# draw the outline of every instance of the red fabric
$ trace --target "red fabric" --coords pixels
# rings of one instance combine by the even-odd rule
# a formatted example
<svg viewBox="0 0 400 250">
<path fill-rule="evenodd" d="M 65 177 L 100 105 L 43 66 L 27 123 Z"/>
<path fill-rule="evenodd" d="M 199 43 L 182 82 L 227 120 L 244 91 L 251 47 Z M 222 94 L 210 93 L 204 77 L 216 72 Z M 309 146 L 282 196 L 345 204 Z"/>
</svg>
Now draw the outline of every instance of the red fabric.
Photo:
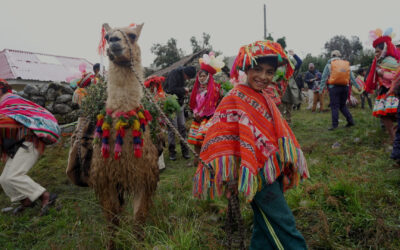
<svg viewBox="0 0 400 250">
<path fill-rule="evenodd" d="M 207 92 L 205 102 L 206 107 L 204 107 L 204 112 L 208 114 L 211 109 L 215 108 L 217 102 L 219 98 L 219 93 L 218 88 L 211 73 L 209 73 L 209 79 L 207 88 Z M 197 104 L 196 100 L 196 96 L 197 96 L 200 83 L 198 78 L 199 76 L 199 72 L 196 77 L 196 79 L 190 98 L 190 107 L 193 111 L 195 109 Z"/>
<path fill-rule="evenodd" d="M 299 177 L 308 178 L 309 174 L 304 156 L 292 131 L 271 99 L 247 86 L 239 84 L 223 99 L 214 115 L 209 122 L 209 126 L 202 147 L 200 158 L 215 170 L 212 176 L 204 165 L 199 164 L 194 180 L 194 196 L 205 197 L 208 193 L 212 199 L 215 191 L 221 196 L 224 183 L 233 180 L 238 180 L 238 190 L 244 193 L 250 202 L 262 185 L 261 173 L 268 184 L 272 183 L 283 173 L 288 181 L 284 184 L 284 189 L 298 184 Z"/>
<path fill-rule="evenodd" d="M 87 73 L 86 72 L 78 83 L 78 87 L 83 88 L 87 88 L 85 87 L 91 86 L 89 85 L 93 82 L 95 85 L 96 83 L 95 75 L 93 74 Z"/>
<path fill-rule="evenodd" d="M 152 76 L 148 78 L 144 83 L 145 87 L 148 88 L 150 87 L 152 83 L 156 84 L 158 91 L 161 87 L 162 90 L 162 84 L 165 80 L 165 77 L 161 76 Z"/>
<path fill-rule="evenodd" d="M 98 54 L 104 56 L 105 54 L 106 41 L 105 36 L 106 34 L 105 29 L 106 28 L 102 27 L 101 32 L 101 39 L 98 46 Z"/>
<path fill-rule="evenodd" d="M 375 90 L 377 86 L 376 79 L 376 72 L 375 74 L 376 69 L 376 65 L 377 61 L 375 57 L 373 60 L 373 61 L 372 65 L 371 65 L 369 73 L 367 79 L 365 83 L 365 89 L 367 93 L 372 93 L 374 89 Z"/>
<path fill-rule="evenodd" d="M 387 46 L 386 56 L 391 56 L 397 59 L 398 60 L 400 60 L 400 55 L 398 52 L 397 48 L 393 45 L 392 40 L 392 38 L 388 36 L 384 36 L 377 38 L 373 43 L 373 47 L 376 48 L 376 46 L 382 43 L 385 43 Z"/>
<path fill-rule="evenodd" d="M 207 64 L 203 63 L 201 63 L 200 67 L 201 69 L 206 71 L 212 75 L 213 75 L 217 72 L 216 71 L 214 68 Z"/>
<path fill-rule="evenodd" d="M 157 88 L 157 93 L 155 96 L 156 99 L 165 97 L 165 93 L 162 87 L 162 83 L 165 81 L 165 77 L 161 76 L 150 76 L 144 83 L 145 87 L 148 88 L 149 88 L 154 92 L 153 87 L 152 89 L 152 84 L 155 84 L 156 90 Z"/>
</svg>

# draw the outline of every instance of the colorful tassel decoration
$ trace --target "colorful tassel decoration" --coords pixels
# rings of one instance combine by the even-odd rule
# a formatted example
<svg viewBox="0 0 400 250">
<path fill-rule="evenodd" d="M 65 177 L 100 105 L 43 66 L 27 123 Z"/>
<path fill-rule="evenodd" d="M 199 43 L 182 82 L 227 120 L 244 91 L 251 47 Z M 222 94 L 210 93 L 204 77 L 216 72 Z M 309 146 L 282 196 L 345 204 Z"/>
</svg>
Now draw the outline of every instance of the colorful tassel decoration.
<svg viewBox="0 0 400 250">
<path fill-rule="evenodd" d="M 132 128 L 132 131 L 134 156 L 137 158 L 141 158 L 143 151 L 143 140 L 142 136 L 148 122 L 152 120 L 150 113 L 142 107 L 127 112 L 118 112 L 114 114 L 118 119 L 115 125 L 114 129 L 117 131 L 116 136 L 114 148 L 114 159 L 119 160 L 122 154 L 123 138 L 125 137 L 126 129 Z M 111 126 L 113 122 L 112 116 L 113 112 L 110 110 L 106 110 L 97 116 L 97 120 L 95 134 L 95 138 L 97 142 L 101 139 L 102 146 L 101 150 L 103 158 L 108 158 L 110 154 L 110 149 L 109 142 L 110 132 Z"/>
</svg>

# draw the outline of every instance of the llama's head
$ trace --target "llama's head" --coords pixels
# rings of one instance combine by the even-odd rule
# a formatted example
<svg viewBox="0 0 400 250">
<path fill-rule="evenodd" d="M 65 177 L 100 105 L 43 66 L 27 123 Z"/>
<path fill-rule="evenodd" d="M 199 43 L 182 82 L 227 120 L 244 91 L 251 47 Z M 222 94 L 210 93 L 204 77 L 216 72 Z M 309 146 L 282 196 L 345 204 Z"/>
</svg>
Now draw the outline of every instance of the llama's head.
<svg viewBox="0 0 400 250">
<path fill-rule="evenodd" d="M 132 25 L 128 27 L 120 28 L 111 28 L 106 22 L 103 26 L 106 32 L 105 38 L 108 44 L 107 54 L 110 60 L 115 63 L 119 65 L 130 65 L 131 52 L 134 59 L 133 64 L 140 62 L 140 49 L 137 43 L 139 37 L 144 24 L 136 25 Z"/>
</svg>

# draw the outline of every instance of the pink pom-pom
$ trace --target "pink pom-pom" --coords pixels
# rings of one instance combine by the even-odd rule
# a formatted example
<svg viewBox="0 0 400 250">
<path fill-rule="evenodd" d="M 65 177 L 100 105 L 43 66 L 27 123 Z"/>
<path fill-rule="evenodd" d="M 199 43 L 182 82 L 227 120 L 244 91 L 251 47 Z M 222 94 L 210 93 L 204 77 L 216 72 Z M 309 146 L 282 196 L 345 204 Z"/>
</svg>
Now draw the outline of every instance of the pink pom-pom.
<svg viewBox="0 0 400 250">
<path fill-rule="evenodd" d="M 101 149 L 103 158 L 108 158 L 109 156 L 109 154 L 110 148 L 108 144 L 104 144 L 103 142 L 102 147 Z"/>
<path fill-rule="evenodd" d="M 120 144 L 115 144 L 114 152 L 118 152 L 118 153 L 122 152 L 122 148 Z"/>
<path fill-rule="evenodd" d="M 101 138 L 101 134 L 99 132 L 95 132 L 95 133 L 94 137 L 97 138 Z"/>
</svg>

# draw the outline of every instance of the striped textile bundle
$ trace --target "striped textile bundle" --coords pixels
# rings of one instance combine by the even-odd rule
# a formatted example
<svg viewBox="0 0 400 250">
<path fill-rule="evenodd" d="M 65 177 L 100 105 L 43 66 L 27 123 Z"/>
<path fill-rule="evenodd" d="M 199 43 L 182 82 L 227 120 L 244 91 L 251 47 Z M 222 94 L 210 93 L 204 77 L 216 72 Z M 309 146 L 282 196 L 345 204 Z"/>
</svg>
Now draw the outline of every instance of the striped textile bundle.
<svg viewBox="0 0 400 250">
<path fill-rule="evenodd" d="M 200 128 L 200 123 L 193 120 L 193 121 L 189 130 L 188 135 L 188 143 L 195 145 L 200 145 L 196 138 L 198 132 L 199 126 Z"/>
<path fill-rule="evenodd" d="M 215 194 L 219 195 L 223 194 L 223 183 L 227 181 L 238 180 L 238 190 L 244 193 L 248 201 L 252 200 L 257 191 L 262 188 L 261 176 L 265 179 L 268 184 L 273 183 L 282 173 L 285 177 L 284 186 L 285 190 L 298 184 L 300 178 L 308 178 L 309 174 L 305 158 L 293 133 L 281 115 L 278 109 L 267 93 L 259 93 L 245 85 L 237 85 L 221 102 L 214 115 L 208 123 L 209 127 L 203 145 L 200 157 L 214 169 L 215 176 L 211 176 L 207 168 L 200 163 L 194 178 L 194 195 L 201 198 L 214 198 Z"/>
<path fill-rule="evenodd" d="M 193 121 L 188 134 L 188 143 L 192 144 L 193 145 L 201 146 L 204 140 L 205 135 L 207 131 L 208 125 L 207 127 L 207 122 L 210 120 L 206 118 L 204 118 L 200 123 L 195 121 Z"/>
<path fill-rule="evenodd" d="M 10 118 L 4 115 L 0 114 L 0 159 L 4 162 L 6 161 L 7 157 L 7 153 L 2 151 L 2 138 L 11 139 L 15 139 L 13 140 L 20 141 L 21 139 L 25 139 L 25 141 L 29 141 L 34 143 L 35 146 L 38 150 L 40 154 L 42 154 L 44 150 L 44 145 L 36 136 L 32 135 L 31 131 L 27 128 L 21 124 Z"/>
<path fill-rule="evenodd" d="M 13 94 L 6 94 L 3 98 L 0 103 L 0 114 L 4 115 L 14 120 L 30 130 L 42 141 L 47 144 L 51 144 L 57 142 L 59 138 L 60 134 L 60 129 L 56 119 L 51 113 L 44 108 L 36 104 L 17 95 Z"/>
</svg>

